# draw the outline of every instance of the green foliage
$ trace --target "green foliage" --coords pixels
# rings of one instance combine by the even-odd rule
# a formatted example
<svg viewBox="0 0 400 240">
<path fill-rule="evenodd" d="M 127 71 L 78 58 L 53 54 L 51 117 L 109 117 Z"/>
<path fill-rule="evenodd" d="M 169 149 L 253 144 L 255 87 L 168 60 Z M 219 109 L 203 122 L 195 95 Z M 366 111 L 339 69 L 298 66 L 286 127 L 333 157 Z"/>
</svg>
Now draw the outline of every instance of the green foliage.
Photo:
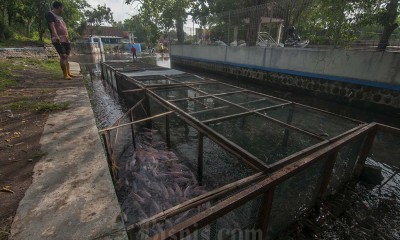
<svg viewBox="0 0 400 240">
<path fill-rule="evenodd" d="M 85 23 L 93 27 L 92 30 L 93 32 L 93 28 L 97 28 L 97 27 L 101 26 L 102 23 L 111 23 L 111 25 L 114 21 L 112 12 L 110 8 L 106 7 L 106 5 L 97 5 L 97 8 L 92 8 L 88 10 L 85 11 L 85 19 L 86 17 Z"/>
<path fill-rule="evenodd" d="M 345 0 L 338 1 L 332 0 L 316 0 L 313 5 L 308 8 L 301 16 L 296 26 L 301 36 L 309 40 L 314 44 L 332 44 L 337 45 L 345 43 L 355 39 L 355 24 L 349 16 L 350 9 L 346 4 Z"/>
<path fill-rule="evenodd" d="M 48 26 L 45 17 L 46 13 L 51 10 L 51 5 L 54 0 L 2 0 L 0 3 L 0 41 L 12 38 L 14 34 L 22 35 L 28 38 L 38 39 L 39 41 L 43 41 L 49 38 Z M 64 7 L 63 19 L 67 25 L 71 39 L 73 40 L 78 37 L 81 32 L 82 34 L 82 26 L 87 20 L 92 23 L 96 23 L 112 22 L 112 13 L 110 9 L 104 5 L 102 6 L 99 5 L 96 9 L 90 7 L 86 0 L 62 0 Z M 90 13 L 89 16 L 84 15 Z"/>
<path fill-rule="evenodd" d="M 153 37 L 157 35 L 152 28 L 156 27 L 158 32 L 163 32 L 165 33 L 175 26 L 178 34 L 178 39 L 183 43 L 183 35 L 184 37 L 183 26 L 188 16 L 188 12 L 193 5 L 193 1 L 187 0 L 145 0 L 141 1 L 137 0 L 125 0 L 125 3 L 128 4 L 136 2 L 140 2 L 139 16 L 142 21 L 146 24 L 150 24 L 150 28 L 145 30 Z"/>
<path fill-rule="evenodd" d="M 17 70 L 15 66 L 11 63 L 5 60 L 0 60 L 0 91 L 4 91 L 7 88 L 16 86 L 15 78 L 16 76 L 14 73 L 15 70 Z"/>
<path fill-rule="evenodd" d="M 160 39 L 161 33 L 159 29 L 156 24 L 148 19 L 147 19 L 140 15 L 135 15 L 137 16 L 134 16 L 130 19 L 126 19 L 123 23 L 121 22 L 114 24 L 114 27 L 119 27 L 128 31 L 133 32 L 135 39 L 136 37 L 136 42 L 143 43 L 147 43 L 145 44 L 151 46 L 158 42 L 159 37 Z"/>
</svg>

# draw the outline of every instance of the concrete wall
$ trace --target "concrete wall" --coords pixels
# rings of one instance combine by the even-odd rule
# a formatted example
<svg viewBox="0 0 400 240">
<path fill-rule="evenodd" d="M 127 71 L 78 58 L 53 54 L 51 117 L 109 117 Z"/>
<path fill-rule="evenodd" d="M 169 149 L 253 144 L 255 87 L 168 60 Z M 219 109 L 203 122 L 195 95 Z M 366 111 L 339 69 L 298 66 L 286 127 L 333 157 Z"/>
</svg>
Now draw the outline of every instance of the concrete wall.
<svg viewBox="0 0 400 240">
<path fill-rule="evenodd" d="M 392 111 L 396 113 L 400 110 L 400 53 L 334 50 L 300 49 L 287 48 L 235 47 L 185 45 L 181 46 L 175 45 L 171 47 L 171 66 L 176 67 L 189 67 L 246 78 L 261 83 L 292 90 L 298 90 L 316 96 L 331 98 L 364 108 L 371 108 L 385 112 Z"/>
<path fill-rule="evenodd" d="M 385 85 L 395 85 L 394 90 L 400 90 L 400 53 L 390 52 L 362 51 L 357 51 L 330 49 L 265 48 L 257 47 L 236 47 L 192 45 L 173 45 L 171 48 L 171 57 L 183 57 L 234 65 L 241 67 L 248 67 L 267 71 L 283 73 L 346 82 L 350 82 L 380 87 L 392 88 Z"/>
<path fill-rule="evenodd" d="M 73 51 L 78 54 L 96 54 L 100 53 L 100 49 L 97 43 L 84 42 L 84 43 L 81 42 L 71 43 L 72 49 Z"/>
</svg>

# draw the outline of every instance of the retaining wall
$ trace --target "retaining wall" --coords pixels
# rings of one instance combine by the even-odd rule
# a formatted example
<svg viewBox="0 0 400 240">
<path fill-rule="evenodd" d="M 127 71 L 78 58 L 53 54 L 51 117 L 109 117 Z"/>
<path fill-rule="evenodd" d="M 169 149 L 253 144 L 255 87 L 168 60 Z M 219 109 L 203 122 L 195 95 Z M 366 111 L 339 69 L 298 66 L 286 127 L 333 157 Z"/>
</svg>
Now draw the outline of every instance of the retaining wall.
<svg viewBox="0 0 400 240">
<path fill-rule="evenodd" d="M 382 107 L 396 111 L 400 110 L 400 61 L 400 53 L 390 52 L 358 51 L 327 49 L 320 49 L 271 48 L 251 47 L 242 48 L 238 47 L 214 46 L 179 45 L 172 45 L 171 50 L 171 65 L 176 66 L 188 66 L 236 76 L 245 77 L 259 82 L 307 92 L 314 95 L 333 97 L 342 100 L 367 107 Z"/>
</svg>

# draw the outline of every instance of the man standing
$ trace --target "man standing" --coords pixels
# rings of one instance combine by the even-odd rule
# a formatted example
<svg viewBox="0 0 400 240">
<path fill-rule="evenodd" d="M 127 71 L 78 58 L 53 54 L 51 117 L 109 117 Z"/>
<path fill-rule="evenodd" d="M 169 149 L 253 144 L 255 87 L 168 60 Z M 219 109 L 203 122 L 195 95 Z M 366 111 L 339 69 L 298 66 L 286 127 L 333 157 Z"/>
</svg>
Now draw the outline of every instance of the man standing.
<svg viewBox="0 0 400 240">
<path fill-rule="evenodd" d="M 64 79 L 71 80 L 71 77 L 76 77 L 70 73 L 68 58 L 71 50 L 70 39 L 69 41 L 68 31 L 66 25 L 61 16 L 64 10 L 63 4 L 59 1 L 55 1 L 52 6 L 52 10 L 47 13 L 45 17 L 47 21 L 51 36 L 51 40 L 55 48 L 60 56 L 60 65 L 64 75 Z"/>
<path fill-rule="evenodd" d="M 133 45 L 131 49 L 133 60 L 134 61 L 135 61 L 135 57 L 137 61 L 136 49 Z"/>
</svg>

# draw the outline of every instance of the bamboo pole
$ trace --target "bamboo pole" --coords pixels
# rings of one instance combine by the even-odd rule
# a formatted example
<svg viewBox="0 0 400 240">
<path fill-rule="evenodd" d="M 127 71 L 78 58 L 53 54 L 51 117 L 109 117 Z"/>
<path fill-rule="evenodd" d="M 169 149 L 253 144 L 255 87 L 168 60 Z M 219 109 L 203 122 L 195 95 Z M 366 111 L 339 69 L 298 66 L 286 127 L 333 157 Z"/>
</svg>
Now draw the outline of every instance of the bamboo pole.
<svg viewBox="0 0 400 240">
<path fill-rule="evenodd" d="M 157 115 L 139 120 L 124 124 L 122 124 L 118 126 L 111 127 L 104 129 L 99 130 L 99 133 L 104 133 L 102 132 L 108 131 L 114 129 L 120 128 L 121 127 L 130 125 L 144 122 L 157 118 L 173 113 L 175 112 L 173 111 L 169 111 Z"/>
</svg>

